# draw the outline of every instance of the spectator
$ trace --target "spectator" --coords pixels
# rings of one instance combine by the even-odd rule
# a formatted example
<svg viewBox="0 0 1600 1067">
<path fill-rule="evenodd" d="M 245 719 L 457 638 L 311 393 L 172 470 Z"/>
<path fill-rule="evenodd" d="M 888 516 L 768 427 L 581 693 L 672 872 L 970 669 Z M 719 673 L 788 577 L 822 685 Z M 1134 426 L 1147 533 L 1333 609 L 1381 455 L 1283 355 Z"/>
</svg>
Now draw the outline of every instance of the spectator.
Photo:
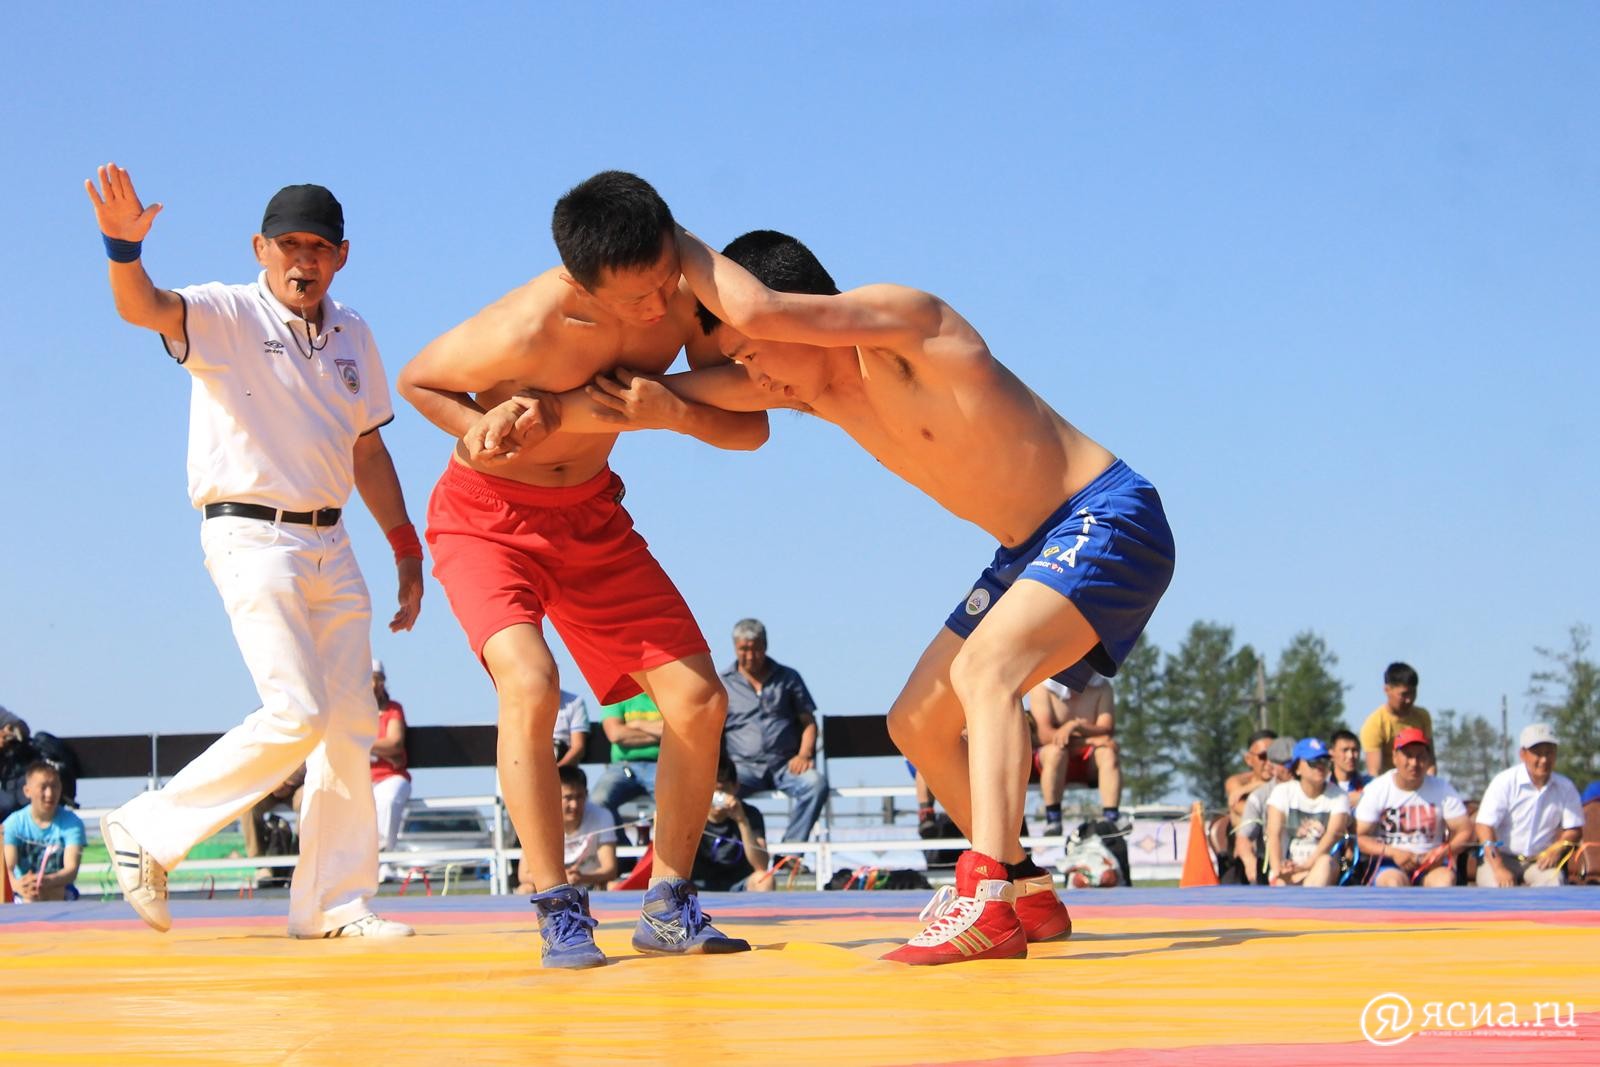
<svg viewBox="0 0 1600 1067">
<path fill-rule="evenodd" d="M 1269 729 L 1262 729 L 1250 735 L 1244 755 L 1247 770 L 1230 776 L 1224 783 L 1224 793 L 1228 808 L 1226 816 L 1217 818 L 1209 828 L 1210 841 L 1213 849 L 1219 856 L 1231 854 L 1230 840 L 1242 817 L 1245 803 L 1251 793 L 1264 784 L 1276 781 L 1276 774 L 1267 755 L 1271 742 L 1277 739 L 1277 733 Z"/>
<path fill-rule="evenodd" d="M 724 745 L 738 775 L 740 797 L 765 789 L 775 789 L 789 797 L 793 806 L 783 840 L 806 842 L 828 796 L 827 779 L 815 765 L 817 730 L 814 702 L 798 672 L 767 657 L 767 633 L 761 621 L 747 617 L 734 625 L 733 638 L 736 660 L 720 675 L 728 693 L 729 706 L 724 731 Z"/>
<path fill-rule="evenodd" d="M 74 812 L 61 806 L 62 781 L 53 764 L 40 759 L 25 769 L 24 790 L 29 806 L 14 812 L 3 821 L 4 860 L 19 898 L 26 901 L 60 901 L 77 899 L 78 893 L 74 885 L 86 840 L 83 823 Z"/>
<path fill-rule="evenodd" d="M 27 722 L 0 706 L 0 821 L 29 805 L 25 792 L 27 768 L 40 758 L 31 742 L 31 734 Z"/>
<path fill-rule="evenodd" d="M 615 823 L 604 807 L 589 802 L 586 776 L 580 767 L 566 764 L 558 770 L 561 789 L 564 842 L 564 864 L 569 885 L 603 888 L 619 875 L 619 864 L 616 849 Z M 519 892 L 533 893 L 537 891 L 533 885 L 526 882 L 519 887 Z"/>
<path fill-rule="evenodd" d="M 1361 849 L 1378 860 L 1374 885 L 1397 887 L 1421 883 L 1432 888 L 1454 885 L 1453 856 L 1470 846 L 1472 823 L 1459 796 L 1446 781 L 1426 773 L 1433 760 L 1430 741 L 1420 727 L 1409 727 L 1401 731 L 1394 743 L 1395 768 L 1376 777 L 1366 786 L 1356 810 L 1357 834 Z"/>
<path fill-rule="evenodd" d="M 1082 692 L 1076 693 L 1055 679 L 1047 679 L 1028 693 L 1029 710 L 1037 731 L 1040 788 L 1046 816 L 1044 836 L 1054 836 L 1063 834 L 1062 799 L 1066 785 L 1073 784 L 1098 788 L 1105 821 L 1116 823 L 1120 813 L 1121 774 L 1115 735 L 1115 699 L 1109 680 L 1095 673 Z"/>
<path fill-rule="evenodd" d="M 1289 768 L 1295 779 L 1274 786 L 1267 797 L 1266 848 L 1269 885 L 1331 886 L 1339 870 L 1331 851 L 1349 827 L 1351 812 L 1349 800 L 1341 790 L 1329 787 L 1331 758 L 1325 745 L 1314 736 L 1300 740 L 1294 747 Z"/>
<path fill-rule="evenodd" d="M 298 817 L 301 808 L 307 766 L 303 764 L 277 787 L 255 803 L 241 822 L 247 856 L 252 857 L 267 855 L 291 855 L 297 852 L 297 842 L 285 821 L 271 814 L 276 808 L 287 805 Z M 290 875 L 274 876 L 274 869 L 264 867 L 257 870 L 257 882 L 264 884 L 288 883 Z"/>
<path fill-rule="evenodd" d="M 1418 689 L 1418 675 L 1414 668 L 1402 662 L 1389 664 L 1384 676 L 1385 703 L 1373 711 L 1361 728 L 1359 742 L 1365 753 L 1368 775 L 1372 778 L 1395 768 L 1395 739 L 1406 729 L 1419 729 L 1427 740 L 1429 762 L 1427 771 L 1430 775 L 1434 770 L 1432 749 L 1433 733 L 1430 713 L 1415 703 Z"/>
<path fill-rule="evenodd" d="M 614 826 L 622 823 L 620 806 L 640 797 L 653 798 L 663 725 L 661 713 L 647 692 L 602 708 L 602 727 L 611 744 L 611 762 L 594 787 L 594 801 L 610 813 Z M 641 829 L 636 843 L 645 844 L 649 835 Z"/>
<path fill-rule="evenodd" d="M 1276 787 L 1291 780 L 1290 767 L 1294 762 L 1295 738 L 1275 737 L 1270 743 L 1261 762 L 1263 781 L 1246 796 L 1234 836 L 1234 854 L 1241 865 L 1245 881 L 1250 884 L 1263 884 L 1266 877 L 1265 836 L 1269 796 Z"/>
<path fill-rule="evenodd" d="M 1370 781 L 1370 776 L 1361 772 L 1361 742 L 1356 734 L 1346 729 L 1340 729 L 1333 734 L 1330 740 L 1332 776 L 1329 784 L 1338 786 L 1347 796 L 1353 808 L 1366 784 Z"/>
<path fill-rule="evenodd" d="M 910 761 L 906 759 L 905 764 L 912 777 L 917 804 L 918 826 L 919 837 L 928 838 L 936 837 L 939 826 L 936 800 L 925 778 Z"/>
<path fill-rule="evenodd" d="M 1570 779 L 1554 771 L 1559 746 L 1551 727 L 1541 723 L 1528 726 L 1520 733 L 1520 764 L 1498 773 L 1487 787 L 1476 814 L 1476 835 L 1483 848 L 1483 861 L 1477 869 L 1477 884 L 1484 887 L 1559 886 L 1565 881 L 1562 863 L 1582 839 L 1585 820 L 1579 793 Z"/>
<path fill-rule="evenodd" d="M 372 681 L 374 696 L 379 713 L 377 734 L 372 747 L 370 760 L 380 852 L 393 850 L 404 822 L 405 811 L 412 789 L 406 746 L 406 722 L 402 705 L 391 697 L 386 687 L 386 673 L 382 661 L 374 659 L 372 663 Z M 379 882 L 394 880 L 394 872 L 388 863 L 380 863 L 378 873 Z"/>
<path fill-rule="evenodd" d="M 553 740 L 558 768 L 578 765 L 582 761 L 586 751 L 590 721 L 587 704 L 584 697 L 559 688 L 559 704 L 554 727 Z"/>
<path fill-rule="evenodd" d="M 708 891 L 766 891 L 773 888 L 774 880 L 768 869 L 769 860 L 763 816 L 759 810 L 737 798 L 740 781 L 736 767 L 725 757 L 719 764 L 716 791 L 713 795 L 706 825 L 699 844 L 693 867 L 692 879 L 699 888 Z"/>
</svg>

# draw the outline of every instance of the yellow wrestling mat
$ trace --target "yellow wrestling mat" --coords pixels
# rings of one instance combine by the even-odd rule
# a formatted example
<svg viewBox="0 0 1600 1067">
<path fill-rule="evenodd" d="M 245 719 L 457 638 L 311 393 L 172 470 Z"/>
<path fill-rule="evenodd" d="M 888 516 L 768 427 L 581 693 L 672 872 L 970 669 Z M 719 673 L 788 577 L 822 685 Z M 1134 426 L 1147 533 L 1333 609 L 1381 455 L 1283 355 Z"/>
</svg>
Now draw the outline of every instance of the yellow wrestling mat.
<svg viewBox="0 0 1600 1067">
<path fill-rule="evenodd" d="M 174 902 L 175 928 L 165 936 L 146 929 L 119 901 L 0 908 L 0 954 L 6 989 L 0 1005 L 0 1060 L 7 1064 L 535 1064 L 567 1062 L 881 1064 L 1011 1062 L 1238 1064 L 1242 1062 L 1600 1063 L 1600 893 L 1572 890 L 1119 890 L 1069 895 L 1077 930 L 1069 941 L 1032 946 L 1028 959 L 912 969 L 876 959 L 914 932 L 924 894 L 865 892 L 706 896 L 705 905 L 725 932 L 750 939 L 757 951 L 732 957 L 642 958 L 628 946 L 638 895 L 596 894 L 599 944 L 613 960 L 604 968 L 579 972 L 541 971 L 532 912 L 522 897 L 382 898 L 382 912 L 417 926 L 418 937 L 395 941 L 294 941 L 283 936 L 285 900 Z"/>
</svg>

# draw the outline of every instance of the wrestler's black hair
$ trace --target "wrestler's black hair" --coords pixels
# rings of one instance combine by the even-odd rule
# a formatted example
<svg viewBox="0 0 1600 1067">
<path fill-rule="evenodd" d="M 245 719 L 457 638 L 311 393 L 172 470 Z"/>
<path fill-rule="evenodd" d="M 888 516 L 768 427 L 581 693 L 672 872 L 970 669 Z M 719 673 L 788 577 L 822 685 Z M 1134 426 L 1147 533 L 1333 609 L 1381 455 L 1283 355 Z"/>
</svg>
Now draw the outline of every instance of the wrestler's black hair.
<svg viewBox="0 0 1600 1067">
<path fill-rule="evenodd" d="M 674 219 L 667 204 L 649 183 L 634 174 L 613 170 L 599 173 L 571 188 L 556 204 L 552 219 L 552 234 L 564 267 L 577 283 L 591 289 L 599 282 L 602 270 L 649 267 L 658 261 L 664 241 L 673 233 Z"/>
<path fill-rule="evenodd" d="M 1413 688 L 1418 687 L 1419 677 L 1417 671 L 1408 664 L 1401 662 L 1394 662 L 1387 667 L 1384 676 L 1384 685 L 1389 686 L 1397 686 Z"/>
<path fill-rule="evenodd" d="M 755 230 L 742 235 L 727 245 L 722 254 L 746 269 L 768 288 L 775 291 L 819 295 L 835 295 L 840 292 L 832 277 L 808 247 L 794 237 L 772 230 Z M 702 304 L 698 304 L 697 313 L 703 332 L 709 336 L 719 324 L 719 319 Z"/>
</svg>

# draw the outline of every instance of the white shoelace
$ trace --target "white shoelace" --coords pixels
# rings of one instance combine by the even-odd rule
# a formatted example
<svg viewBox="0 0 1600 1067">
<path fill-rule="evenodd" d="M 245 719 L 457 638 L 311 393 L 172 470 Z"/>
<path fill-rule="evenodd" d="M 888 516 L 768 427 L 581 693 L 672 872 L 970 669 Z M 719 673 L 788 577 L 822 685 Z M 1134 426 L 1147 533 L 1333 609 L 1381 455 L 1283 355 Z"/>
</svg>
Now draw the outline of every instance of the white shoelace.
<svg viewBox="0 0 1600 1067">
<path fill-rule="evenodd" d="M 952 885 L 945 885 L 940 887 L 931 899 L 923 908 L 919 914 L 918 920 L 926 922 L 943 916 L 958 898 L 956 888 Z"/>
</svg>

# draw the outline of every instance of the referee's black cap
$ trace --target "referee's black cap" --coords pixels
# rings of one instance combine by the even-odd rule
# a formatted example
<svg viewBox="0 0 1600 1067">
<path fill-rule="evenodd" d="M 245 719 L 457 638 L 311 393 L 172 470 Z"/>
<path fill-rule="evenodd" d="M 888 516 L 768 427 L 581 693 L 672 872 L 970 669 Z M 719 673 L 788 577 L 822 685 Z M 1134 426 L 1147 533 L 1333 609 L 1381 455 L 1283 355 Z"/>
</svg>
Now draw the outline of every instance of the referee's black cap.
<svg viewBox="0 0 1600 1067">
<path fill-rule="evenodd" d="M 336 245 L 344 241 L 344 218 L 341 204 L 327 188 L 314 184 L 300 184 L 283 187 L 273 196 L 266 207 L 260 233 L 268 239 L 288 233 L 305 232 L 317 235 Z"/>
</svg>

